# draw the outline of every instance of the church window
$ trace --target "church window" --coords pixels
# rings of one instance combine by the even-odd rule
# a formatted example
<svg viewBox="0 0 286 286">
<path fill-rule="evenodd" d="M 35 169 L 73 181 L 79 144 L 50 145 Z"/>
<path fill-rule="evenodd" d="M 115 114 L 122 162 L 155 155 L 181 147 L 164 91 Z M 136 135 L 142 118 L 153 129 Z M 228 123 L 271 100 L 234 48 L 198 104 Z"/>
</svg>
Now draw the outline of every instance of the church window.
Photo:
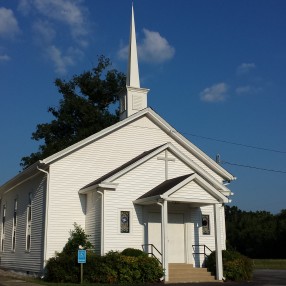
<svg viewBox="0 0 286 286">
<path fill-rule="evenodd" d="M 10 250 L 15 251 L 16 245 L 16 235 L 17 219 L 17 211 L 18 203 L 16 198 L 14 201 L 14 210 L 13 221 L 12 238 L 12 249 Z"/>
<path fill-rule="evenodd" d="M 130 233 L 130 211 L 121 211 L 120 214 L 120 232 L 123 233 Z"/>
<path fill-rule="evenodd" d="M 32 213 L 32 193 L 29 193 L 29 202 L 27 208 L 27 218 L 26 235 L 26 251 L 29 252 L 30 252 L 31 246 L 31 231 Z"/>
<path fill-rule="evenodd" d="M 203 213 L 202 218 L 202 234 L 205 235 L 210 235 L 210 219 L 209 215 L 204 215 Z"/>
<path fill-rule="evenodd" d="M 5 235 L 5 228 L 6 212 L 6 205 L 3 205 L 2 218 L 2 223 L 1 238 L 1 250 L 3 253 L 4 249 Z"/>
</svg>

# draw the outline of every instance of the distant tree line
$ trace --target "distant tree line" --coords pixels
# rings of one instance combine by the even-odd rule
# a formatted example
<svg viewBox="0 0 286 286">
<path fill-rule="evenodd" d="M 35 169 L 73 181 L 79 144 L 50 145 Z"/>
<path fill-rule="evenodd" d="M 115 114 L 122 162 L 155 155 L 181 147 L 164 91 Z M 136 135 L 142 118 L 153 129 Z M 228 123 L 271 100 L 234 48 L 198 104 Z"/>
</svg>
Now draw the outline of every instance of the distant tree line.
<svg viewBox="0 0 286 286">
<path fill-rule="evenodd" d="M 226 221 L 227 243 L 227 247 L 236 250 L 245 255 L 251 258 L 286 258 L 286 209 L 281 210 L 277 215 L 266 211 L 258 211 L 254 212 L 250 211 L 243 211 L 234 206 L 225 206 Z"/>
</svg>

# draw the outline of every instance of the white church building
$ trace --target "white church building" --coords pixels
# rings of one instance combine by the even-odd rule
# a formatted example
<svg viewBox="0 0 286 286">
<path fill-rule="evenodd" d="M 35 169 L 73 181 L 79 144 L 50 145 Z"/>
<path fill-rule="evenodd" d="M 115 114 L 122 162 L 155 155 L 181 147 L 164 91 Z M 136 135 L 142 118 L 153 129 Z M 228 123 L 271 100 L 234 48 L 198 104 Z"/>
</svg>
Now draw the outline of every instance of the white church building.
<svg viewBox="0 0 286 286">
<path fill-rule="evenodd" d="M 0 187 L 0 267 L 29 273 L 41 273 L 45 267 L 47 260 L 55 255 L 55 251 L 61 251 L 67 240 L 75 222 L 83 227 L 98 254 L 103 255 L 109 251 L 121 251 L 127 248 L 137 248 L 153 254 L 159 259 L 165 270 L 165 281 L 175 281 L 171 272 L 171 265 L 185 265 L 195 270 L 202 267 L 207 254 L 215 250 L 217 267 L 216 279 L 223 280 L 222 255 L 226 239 L 224 205 L 230 201 L 231 192 L 227 186 L 235 177 L 219 165 L 177 131 L 153 110 L 148 107 L 147 100 L 148 89 L 140 88 L 133 6 L 132 13 L 128 67 L 126 88 L 120 97 L 120 121 L 113 125 L 77 143 L 30 166 Z"/>
</svg>

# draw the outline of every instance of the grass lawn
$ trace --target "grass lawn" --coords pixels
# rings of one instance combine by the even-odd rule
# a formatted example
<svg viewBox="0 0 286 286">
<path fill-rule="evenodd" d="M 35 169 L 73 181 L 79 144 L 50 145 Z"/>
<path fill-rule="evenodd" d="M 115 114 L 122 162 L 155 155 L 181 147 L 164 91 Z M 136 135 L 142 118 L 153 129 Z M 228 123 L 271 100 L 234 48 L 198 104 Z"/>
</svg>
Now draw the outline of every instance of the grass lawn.
<svg viewBox="0 0 286 286">
<path fill-rule="evenodd" d="M 254 270 L 255 269 L 286 269 L 286 259 L 253 259 Z"/>
</svg>

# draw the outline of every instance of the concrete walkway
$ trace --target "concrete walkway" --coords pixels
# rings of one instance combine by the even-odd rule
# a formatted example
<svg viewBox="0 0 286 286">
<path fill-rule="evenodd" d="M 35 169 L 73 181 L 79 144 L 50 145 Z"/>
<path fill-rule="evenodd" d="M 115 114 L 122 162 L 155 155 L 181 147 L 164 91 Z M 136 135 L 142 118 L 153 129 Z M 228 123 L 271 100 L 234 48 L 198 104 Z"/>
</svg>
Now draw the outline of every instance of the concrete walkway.
<svg viewBox="0 0 286 286">
<path fill-rule="evenodd" d="M 244 282 L 240 283 L 232 282 L 226 282 L 224 283 L 220 282 L 198 283 L 171 284 L 166 284 L 169 286 L 195 286 L 193 285 L 200 286 L 286 286 L 286 270 L 255 270 L 253 280 L 252 282 Z M 0 286 L 39 286 L 39 284 L 32 283 L 21 280 L 21 278 L 17 277 L 8 277 L 0 273 Z M 158 286 L 159 284 L 155 284 Z"/>
</svg>

